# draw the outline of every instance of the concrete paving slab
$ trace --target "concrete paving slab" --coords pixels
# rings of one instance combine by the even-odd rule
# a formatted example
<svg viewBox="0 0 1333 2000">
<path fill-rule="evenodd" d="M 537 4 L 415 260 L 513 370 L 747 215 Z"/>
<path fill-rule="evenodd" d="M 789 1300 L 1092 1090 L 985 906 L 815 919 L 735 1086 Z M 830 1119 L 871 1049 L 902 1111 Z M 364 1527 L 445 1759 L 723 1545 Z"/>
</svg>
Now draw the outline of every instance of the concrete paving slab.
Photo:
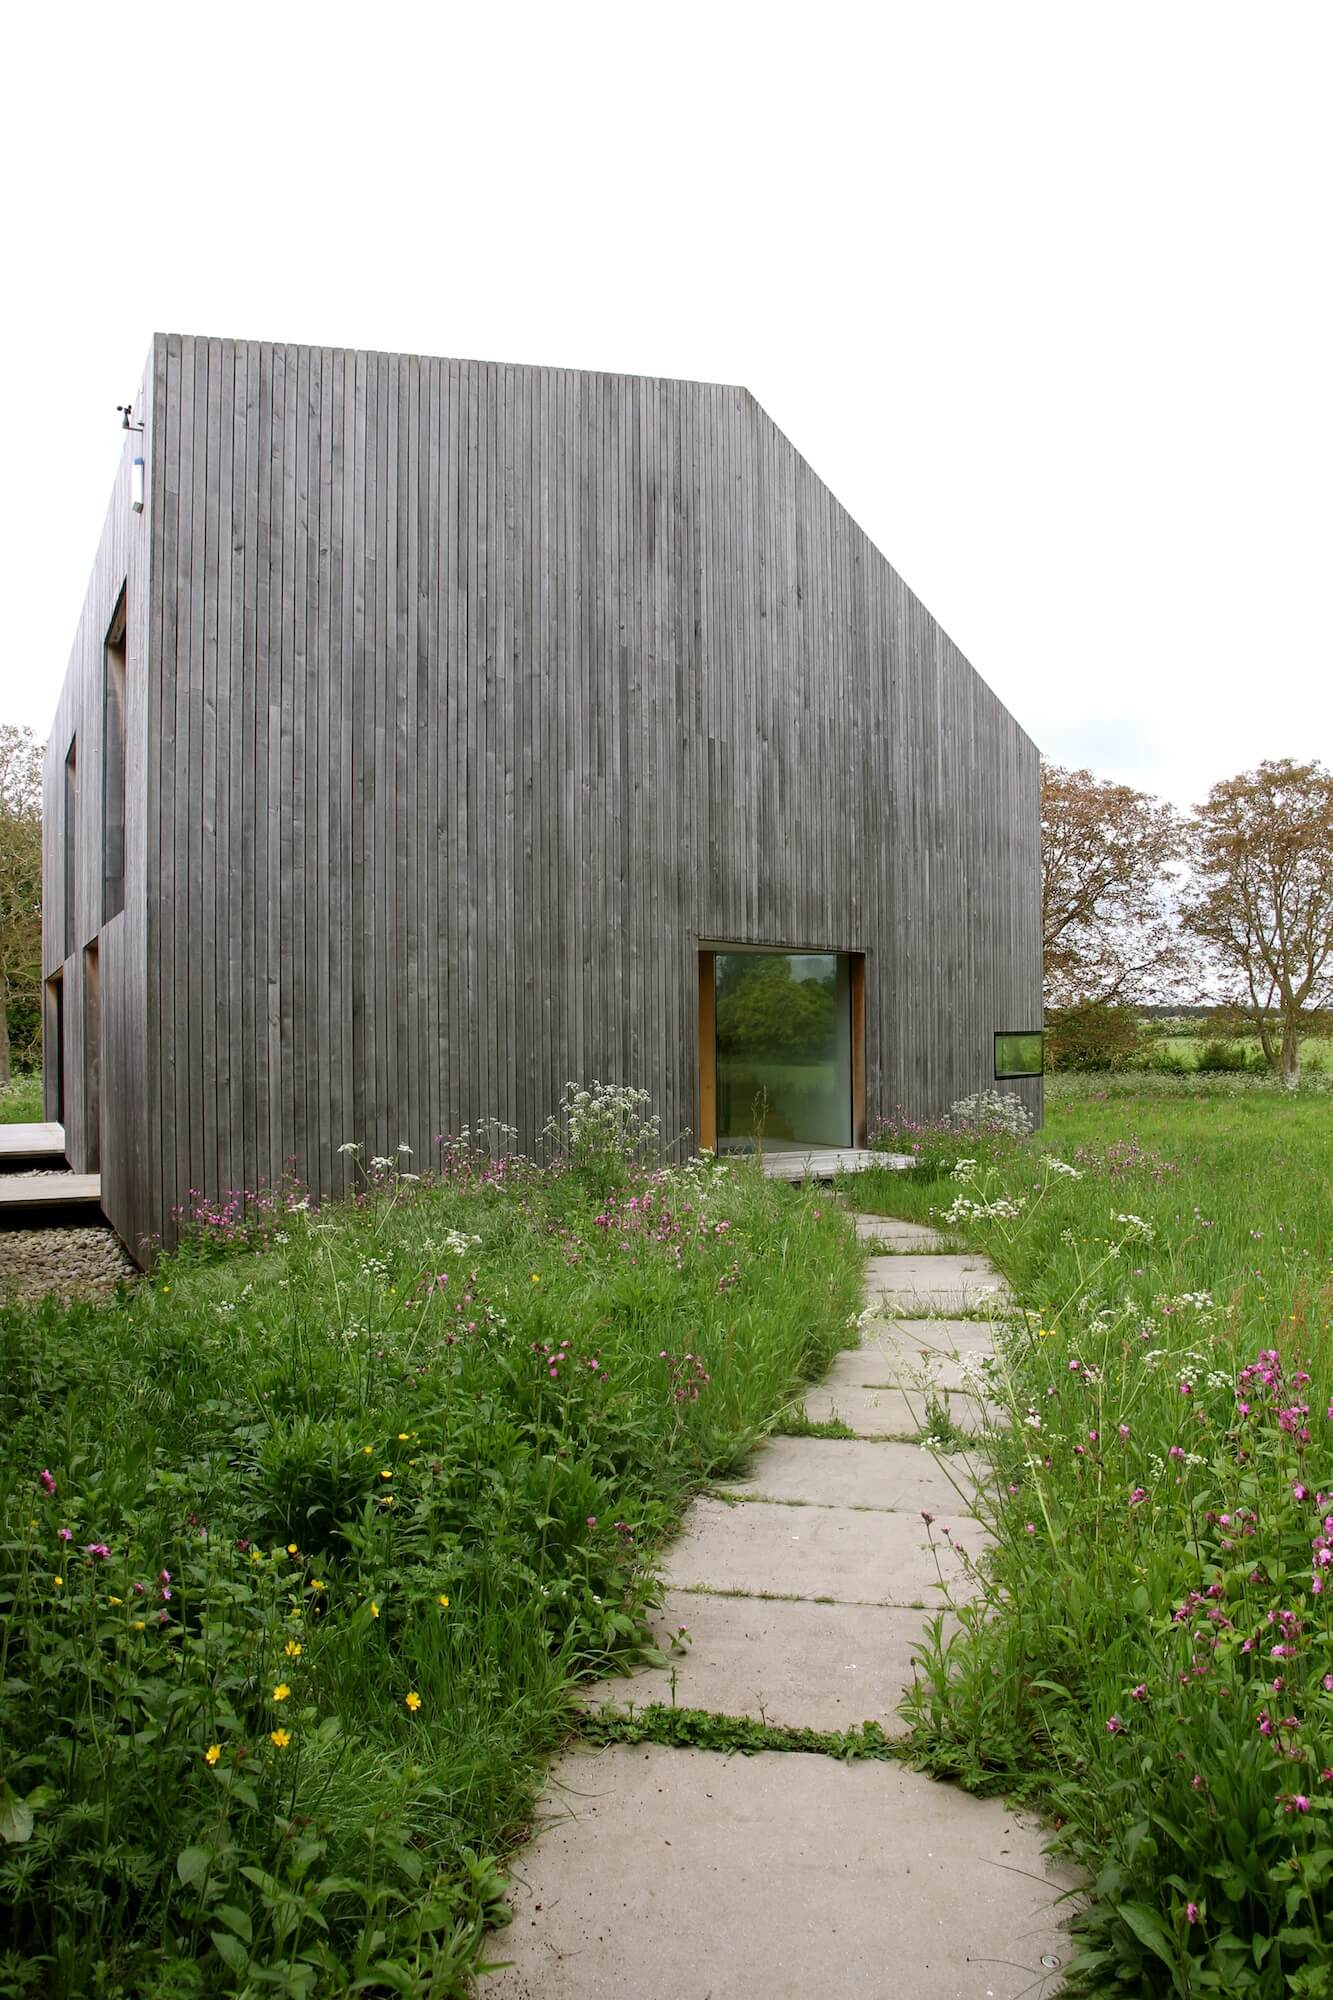
<svg viewBox="0 0 1333 2000">
<path fill-rule="evenodd" d="M 663 1575 L 671 1588 L 863 1602 L 937 1607 L 944 1601 L 946 1584 L 957 1594 L 965 1588 L 964 1569 L 956 1548 L 978 1557 L 988 1540 L 979 1522 L 960 1511 L 938 1517 L 933 1527 L 934 1554 L 919 1514 L 756 1503 L 737 1505 L 704 1498 L 693 1505 L 684 1531 L 668 1552 Z"/>
<path fill-rule="evenodd" d="M 948 1240 L 932 1226 L 891 1217 L 876 1217 L 858 1214 L 854 1218 L 857 1235 L 863 1242 L 886 1245 L 893 1252 L 914 1250 L 921 1252 L 943 1251 L 949 1248 Z"/>
<path fill-rule="evenodd" d="M 936 1387 L 954 1390 L 974 1390 L 988 1378 L 981 1364 L 994 1356 L 990 1328 L 982 1322 L 944 1322 L 910 1319 L 872 1324 L 865 1329 L 862 1347 L 839 1356 L 835 1364 L 836 1384 L 861 1387 L 897 1383 L 909 1390 L 927 1379 Z M 978 1336 L 959 1348 L 945 1334 L 937 1341 L 936 1328 L 971 1326 Z"/>
<path fill-rule="evenodd" d="M 942 1515 L 968 1509 L 979 1461 L 964 1453 L 950 1456 L 954 1484 L 932 1455 L 919 1445 L 805 1438 L 776 1438 L 757 1455 L 745 1479 L 729 1482 L 725 1491 L 743 1501 L 762 1500 L 920 1513 L 923 1508 Z"/>
<path fill-rule="evenodd" d="M 516 1865 L 513 1927 L 489 1940 L 488 1958 L 512 1960 L 512 1968 L 480 1983 L 485 2000 L 805 2000 L 824 1991 L 860 2000 L 1050 2000 L 1071 1947 L 1059 1925 L 1062 1880 L 1045 1860 L 1037 1832 L 997 1800 L 976 1800 L 899 1765 L 777 1753 L 748 1758 L 621 1744 L 561 1759 L 544 1806 L 560 1815 Z"/>
<path fill-rule="evenodd" d="M 896 1707 L 913 1677 L 913 1661 L 925 1638 L 922 1612 L 875 1605 L 824 1604 L 671 1592 L 652 1622 L 664 1653 L 681 1625 L 686 1627 L 692 1643 L 665 1668 L 647 1668 L 628 1678 L 603 1681 L 590 1691 L 587 1702 L 639 1708 L 658 1702 L 758 1718 L 778 1725 L 840 1731 L 873 1719 L 891 1735 L 904 1732 Z"/>
<path fill-rule="evenodd" d="M 924 1412 L 921 1398 L 910 1402 L 900 1390 L 846 1386 L 833 1391 L 825 1388 L 813 1389 L 805 1396 L 805 1415 L 810 1422 L 821 1423 L 835 1418 L 846 1424 L 856 1437 L 915 1438 L 920 1432 Z"/>
<path fill-rule="evenodd" d="M 1012 1295 L 1005 1281 L 986 1258 L 971 1254 L 912 1255 L 907 1254 L 869 1259 L 866 1278 L 867 1294 L 871 1300 L 884 1299 L 899 1313 L 944 1315 L 986 1309 L 1006 1310 L 1012 1303 Z"/>
<path fill-rule="evenodd" d="M 980 1431 L 984 1421 L 984 1406 L 970 1394 L 940 1385 L 932 1392 L 914 1383 L 909 1373 L 885 1363 L 880 1385 L 859 1385 L 838 1380 L 807 1393 L 804 1412 L 811 1422 L 822 1422 L 836 1416 L 858 1436 L 915 1439 L 920 1436 L 927 1421 L 929 1393 L 945 1405 L 952 1421 L 962 1430 Z"/>
</svg>

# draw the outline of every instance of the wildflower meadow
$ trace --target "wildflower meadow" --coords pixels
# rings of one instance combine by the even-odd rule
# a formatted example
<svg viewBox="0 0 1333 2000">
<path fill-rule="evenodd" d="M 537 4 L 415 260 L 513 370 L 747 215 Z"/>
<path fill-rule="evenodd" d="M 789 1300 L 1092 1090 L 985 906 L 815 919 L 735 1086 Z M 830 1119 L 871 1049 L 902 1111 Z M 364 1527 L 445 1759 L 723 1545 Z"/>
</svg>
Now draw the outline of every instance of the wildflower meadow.
<svg viewBox="0 0 1333 2000">
<path fill-rule="evenodd" d="M 298 1189 L 192 1206 L 183 1247 L 113 1303 L 0 1310 L 0 1996 L 453 1995 L 467 1991 L 487 1926 L 505 1920 L 499 1859 L 521 1837 L 546 1757 L 568 1732 L 577 1685 L 644 1655 L 658 1546 L 703 1481 L 738 1466 L 774 1417 L 853 1335 L 863 1260 L 828 1198 L 773 1186 L 754 1170 L 644 1165 L 633 1104 L 569 1100 L 545 1168 L 467 1139 L 358 1164 L 359 1196 L 317 1213 Z"/>
<path fill-rule="evenodd" d="M 1049 1083 L 1043 1132 L 885 1129 L 885 1144 L 916 1151 L 916 1172 L 859 1177 L 857 1205 L 932 1218 L 989 1252 L 1016 1288 L 1020 1313 L 1000 1334 L 980 1387 L 991 1405 L 983 1504 L 992 1544 L 977 1566 L 978 1598 L 935 1626 L 907 1706 L 914 1753 L 937 1772 L 1038 1805 L 1087 1875 L 1071 1991 L 1157 1995 L 1333 1995 L 1333 1129 L 1327 1094 L 1141 1077 Z"/>
</svg>

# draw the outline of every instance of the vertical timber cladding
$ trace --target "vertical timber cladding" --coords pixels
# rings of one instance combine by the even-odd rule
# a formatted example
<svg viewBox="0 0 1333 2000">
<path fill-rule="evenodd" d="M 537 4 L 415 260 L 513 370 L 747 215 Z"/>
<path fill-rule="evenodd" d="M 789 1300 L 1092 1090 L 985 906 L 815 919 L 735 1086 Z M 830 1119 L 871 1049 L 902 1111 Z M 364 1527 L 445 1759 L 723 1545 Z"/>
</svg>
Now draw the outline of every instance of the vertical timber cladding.
<svg viewBox="0 0 1333 2000">
<path fill-rule="evenodd" d="M 161 857 L 149 916 L 155 972 L 148 1070 L 161 1142 L 152 1227 L 196 1185 L 212 1192 L 278 1179 L 289 1161 L 322 1192 L 348 1184 L 341 1141 L 428 1161 L 436 1134 L 498 1116 L 530 1147 L 568 1079 L 641 1082 L 672 1138 L 698 1132 L 698 940 L 812 944 L 863 955 L 866 1109 L 928 1113 L 989 1082 L 994 1028 L 1039 1024 L 1035 749 L 750 395 L 732 387 L 162 335 L 155 346 L 152 472 L 156 769 L 147 790 Z"/>
<path fill-rule="evenodd" d="M 157 851 L 156 831 L 150 829 L 157 762 L 155 723 L 150 729 L 154 668 L 150 632 L 152 496 L 140 512 L 132 506 L 132 463 L 153 431 L 151 361 L 133 396 L 134 421 L 147 429 L 127 433 L 49 738 L 44 768 L 43 969 L 46 985 L 44 1053 L 46 1115 L 63 1118 L 69 1162 L 76 1171 L 100 1170 L 103 1209 L 132 1249 L 158 1224 L 157 1182 L 149 1158 L 156 1141 L 150 1103 L 154 1086 L 146 1034 L 156 997 L 148 995 L 147 853 Z M 75 743 L 72 845 L 65 844 L 66 758 Z M 118 895 L 108 895 L 107 847 L 121 864 Z"/>
</svg>

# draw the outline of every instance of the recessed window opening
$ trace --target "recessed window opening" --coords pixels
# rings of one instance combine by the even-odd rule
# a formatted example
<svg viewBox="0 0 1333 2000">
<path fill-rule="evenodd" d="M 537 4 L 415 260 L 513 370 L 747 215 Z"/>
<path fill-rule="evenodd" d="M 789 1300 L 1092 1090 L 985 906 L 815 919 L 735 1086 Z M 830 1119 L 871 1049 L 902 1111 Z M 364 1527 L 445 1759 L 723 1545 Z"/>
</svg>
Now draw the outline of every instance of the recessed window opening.
<svg viewBox="0 0 1333 2000">
<path fill-rule="evenodd" d="M 46 1071 L 49 1078 L 53 1074 L 54 1113 L 56 1122 L 63 1124 L 65 1119 L 65 1075 L 64 1054 L 65 1046 L 64 991 L 63 977 L 57 973 L 48 982 L 49 1005 L 44 1026 L 44 1036 L 48 1045 L 54 1052 L 54 1064 Z"/>
<path fill-rule="evenodd" d="M 780 1150 L 853 1146 L 860 1117 L 858 1098 L 862 1066 L 856 1054 L 863 1023 L 863 959 L 848 953 L 726 947 L 700 953 L 700 1046 L 703 1111 L 701 1142 L 723 1151 Z"/>
<path fill-rule="evenodd" d="M 93 943 L 84 949 L 83 1007 L 83 1047 L 82 1106 L 84 1130 L 83 1141 L 83 1171 L 92 1173 L 100 1170 L 100 1093 L 101 1007 L 99 953 L 97 944 Z"/>
<path fill-rule="evenodd" d="M 63 958 L 68 959 L 76 949 L 76 905 L 77 789 L 77 736 L 70 741 L 65 761 L 63 815 Z"/>
<path fill-rule="evenodd" d="M 1012 1080 L 1041 1075 L 1043 1071 L 1043 1032 L 1039 1030 L 1027 1031 L 997 1031 L 994 1038 L 994 1075 L 997 1080 Z"/>
<path fill-rule="evenodd" d="M 126 588 L 123 584 L 103 646 L 103 681 L 102 850 L 103 854 L 102 923 L 123 910 L 125 897 L 126 759 L 125 732 L 126 674 Z"/>
</svg>

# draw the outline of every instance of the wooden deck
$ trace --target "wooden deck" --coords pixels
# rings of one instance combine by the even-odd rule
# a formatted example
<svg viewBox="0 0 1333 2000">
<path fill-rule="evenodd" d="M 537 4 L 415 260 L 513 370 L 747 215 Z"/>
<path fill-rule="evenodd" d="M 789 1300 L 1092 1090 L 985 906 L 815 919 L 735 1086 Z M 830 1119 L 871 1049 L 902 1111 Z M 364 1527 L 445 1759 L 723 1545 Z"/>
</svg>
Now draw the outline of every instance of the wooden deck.
<svg viewBox="0 0 1333 2000">
<path fill-rule="evenodd" d="M 11 1172 L 0 1174 L 0 1212 L 31 1210 L 56 1211 L 62 1208 L 101 1207 L 101 1175 L 52 1172 L 29 1174 Z"/>
<path fill-rule="evenodd" d="M 799 1182 L 807 1179 L 828 1180 L 840 1173 L 864 1171 L 873 1168 L 904 1170 L 914 1164 L 910 1156 L 894 1155 L 862 1148 L 832 1149 L 815 1148 L 808 1151 L 766 1151 L 762 1162 L 764 1174 L 770 1178 Z"/>
<path fill-rule="evenodd" d="M 0 1123 L 0 1173 L 7 1171 L 13 1163 L 22 1162 L 26 1165 L 39 1162 L 57 1165 L 65 1159 L 65 1136 L 63 1127 L 57 1122 L 44 1123 Z"/>
</svg>

